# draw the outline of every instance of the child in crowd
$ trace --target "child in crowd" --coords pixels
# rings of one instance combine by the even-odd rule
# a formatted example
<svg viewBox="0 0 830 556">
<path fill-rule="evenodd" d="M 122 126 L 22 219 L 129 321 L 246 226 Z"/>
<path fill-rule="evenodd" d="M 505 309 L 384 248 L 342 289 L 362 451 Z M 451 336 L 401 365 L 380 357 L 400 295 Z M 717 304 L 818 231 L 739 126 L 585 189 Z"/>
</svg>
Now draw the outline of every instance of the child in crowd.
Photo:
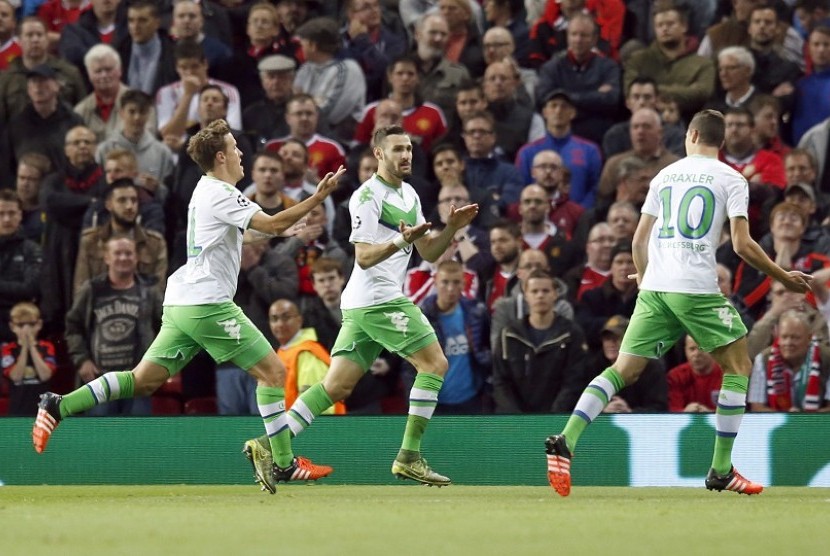
<svg viewBox="0 0 830 556">
<path fill-rule="evenodd" d="M 49 382 L 56 368 L 54 345 L 50 341 L 37 339 L 42 327 L 40 310 L 35 304 L 28 302 L 20 302 L 13 306 L 10 312 L 10 328 L 18 340 L 0 344 L 0 366 L 3 376 L 9 380 L 9 415 L 25 416 L 34 415 L 40 395 L 48 390 Z"/>
</svg>

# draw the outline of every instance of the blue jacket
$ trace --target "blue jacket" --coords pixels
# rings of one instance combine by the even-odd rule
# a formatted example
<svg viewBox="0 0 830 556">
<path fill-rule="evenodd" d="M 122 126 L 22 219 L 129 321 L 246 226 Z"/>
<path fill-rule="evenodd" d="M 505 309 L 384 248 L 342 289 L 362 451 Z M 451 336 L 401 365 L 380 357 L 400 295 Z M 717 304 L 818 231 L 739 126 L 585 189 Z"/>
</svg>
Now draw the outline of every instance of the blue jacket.
<svg viewBox="0 0 830 556">
<path fill-rule="evenodd" d="M 792 139 L 791 144 L 795 145 L 810 128 L 826 119 L 830 114 L 830 68 L 822 71 L 817 71 L 797 81 L 795 87 L 794 107 L 792 117 Z"/>
</svg>

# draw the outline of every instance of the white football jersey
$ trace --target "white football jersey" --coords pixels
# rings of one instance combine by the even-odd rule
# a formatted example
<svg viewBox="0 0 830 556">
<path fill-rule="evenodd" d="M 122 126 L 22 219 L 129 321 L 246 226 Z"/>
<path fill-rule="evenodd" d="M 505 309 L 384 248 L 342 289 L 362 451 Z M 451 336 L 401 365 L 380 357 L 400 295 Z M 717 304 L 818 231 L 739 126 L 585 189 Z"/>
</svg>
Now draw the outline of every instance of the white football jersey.
<svg viewBox="0 0 830 556">
<path fill-rule="evenodd" d="M 351 243 L 381 244 L 391 242 L 399 233 L 399 223 L 402 219 L 410 227 L 425 222 L 419 197 L 414 188 L 404 181 L 400 187 L 392 187 L 375 174 L 353 193 L 349 203 L 352 231 L 349 239 Z M 366 307 L 404 297 L 402 289 L 414 245 L 395 253 L 385 260 L 368 269 L 361 269 L 356 262 L 341 299 L 341 309 L 347 309 Z"/>
<path fill-rule="evenodd" d="M 187 262 L 169 278 L 163 304 L 168 306 L 198 305 L 231 301 L 236 293 L 240 269 L 243 235 L 254 215 L 261 211 L 260 207 L 245 196 L 233 185 L 209 176 L 202 176 L 194 191 L 188 207 L 187 238 Z"/>
<path fill-rule="evenodd" d="M 664 168 L 651 182 L 642 212 L 658 218 L 649 239 L 647 268 L 640 287 L 644 290 L 695 294 L 718 293 L 715 253 L 720 241 L 723 225 L 729 219 L 737 217 L 747 218 L 749 190 L 747 180 L 734 169 L 714 158 L 696 155 L 686 157 Z"/>
</svg>

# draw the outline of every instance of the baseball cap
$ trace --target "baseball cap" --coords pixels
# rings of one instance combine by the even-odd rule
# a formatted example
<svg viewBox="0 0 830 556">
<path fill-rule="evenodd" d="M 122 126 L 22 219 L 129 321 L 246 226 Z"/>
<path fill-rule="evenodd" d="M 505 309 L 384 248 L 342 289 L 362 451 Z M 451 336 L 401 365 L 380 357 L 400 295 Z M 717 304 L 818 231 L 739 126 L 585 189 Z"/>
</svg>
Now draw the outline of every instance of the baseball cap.
<svg viewBox="0 0 830 556">
<path fill-rule="evenodd" d="M 44 78 L 55 79 L 57 78 L 57 74 L 53 68 L 47 64 L 41 64 L 29 69 L 26 73 L 26 78 Z"/>
<path fill-rule="evenodd" d="M 809 198 L 812 202 L 816 202 L 816 197 L 814 188 L 810 185 L 805 183 L 796 183 L 787 187 L 784 193 L 785 198 L 790 192 L 795 190 L 800 191 Z"/>
<path fill-rule="evenodd" d="M 575 105 L 573 99 L 569 93 L 564 89 L 559 88 L 551 91 L 544 95 L 541 102 L 541 106 L 543 106 L 548 102 L 556 98 L 561 98 L 565 100 L 574 107 Z"/>
<path fill-rule="evenodd" d="M 293 71 L 296 67 L 296 63 L 292 58 L 279 54 L 275 54 L 263 58 L 258 64 L 258 71 L 262 72 L 271 71 Z"/>
<path fill-rule="evenodd" d="M 613 261 L 616 256 L 621 253 L 625 253 L 632 254 L 632 246 L 631 241 L 623 239 L 619 241 L 612 247 L 611 254 L 611 261 Z"/>
<path fill-rule="evenodd" d="M 630 322 L 628 318 L 620 315 L 615 315 L 610 318 L 606 322 L 601 331 L 601 334 L 611 333 L 619 337 L 623 336 Z"/>
</svg>

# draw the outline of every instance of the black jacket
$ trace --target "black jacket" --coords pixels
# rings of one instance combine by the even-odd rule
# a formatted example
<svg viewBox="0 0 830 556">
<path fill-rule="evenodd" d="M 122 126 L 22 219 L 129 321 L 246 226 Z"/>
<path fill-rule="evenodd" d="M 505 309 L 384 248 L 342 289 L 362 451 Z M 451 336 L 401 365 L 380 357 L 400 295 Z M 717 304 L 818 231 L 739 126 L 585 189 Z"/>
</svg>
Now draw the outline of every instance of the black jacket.
<svg viewBox="0 0 830 556">
<path fill-rule="evenodd" d="M 36 243 L 23 237 L 20 230 L 9 236 L 0 237 L 0 341 L 14 341 L 15 337 L 8 326 L 10 309 L 17 303 L 23 301 L 35 301 L 40 291 L 40 278 L 42 259 L 42 252 L 40 246 Z"/>
<path fill-rule="evenodd" d="M 582 372 L 579 367 L 586 353 L 583 331 L 574 322 L 562 317 L 556 318 L 544 341 L 537 345 L 530 340 L 528 317 L 509 323 L 502 332 L 499 340 L 494 347 L 493 362 L 493 395 L 497 413 L 557 413 L 570 412 L 573 408 L 567 393 L 574 389 L 573 382 L 582 380 Z"/>
</svg>

